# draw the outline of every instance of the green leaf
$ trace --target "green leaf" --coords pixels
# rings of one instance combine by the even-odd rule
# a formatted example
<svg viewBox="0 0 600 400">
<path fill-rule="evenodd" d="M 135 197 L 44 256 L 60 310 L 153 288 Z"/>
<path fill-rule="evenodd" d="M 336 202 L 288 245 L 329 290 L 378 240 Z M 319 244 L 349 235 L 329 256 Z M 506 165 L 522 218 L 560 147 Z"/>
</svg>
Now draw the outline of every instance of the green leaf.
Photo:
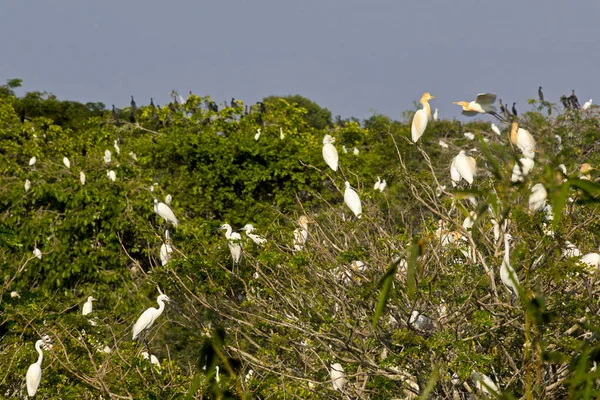
<svg viewBox="0 0 600 400">
<path fill-rule="evenodd" d="M 407 272 L 407 281 L 408 291 L 409 297 L 413 298 L 416 293 L 416 266 L 417 260 L 421 253 L 420 243 L 416 242 L 412 244 L 410 251 L 410 256 L 408 261 Z"/>
<path fill-rule="evenodd" d="M 378 302 L 373 317 L 372 323 L 373 327 L 375 327 L 385 308 L 393 282 L 396 273 L 401 260 L 399 257 L 386 271 L 383 277 L 380 279 L 379 284 L 382 288 L 380 293 Z"/>
<path fill-rule="evenodd" d="M 570 181 L 565 181 L 567 182 L 563 182 L 559 188 L 558 193 L 554 192 L 551 194 L 550 198 L 553 209 L 554 217 L 552 224 L 552 231 L 556 230 L 559 224 L 561 218 L 562 212 L 567 200 L 570 186 Z"/>
</svg>

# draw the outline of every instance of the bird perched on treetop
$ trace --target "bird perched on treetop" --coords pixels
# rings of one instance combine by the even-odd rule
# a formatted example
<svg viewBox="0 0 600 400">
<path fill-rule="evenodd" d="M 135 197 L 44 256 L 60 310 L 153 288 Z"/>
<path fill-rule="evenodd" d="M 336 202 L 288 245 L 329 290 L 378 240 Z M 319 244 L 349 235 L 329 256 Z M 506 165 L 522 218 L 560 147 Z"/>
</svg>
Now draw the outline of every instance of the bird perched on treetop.
<svg viewBox="0 0 600 400">
<path fill-rule="evenodd" d="M 540 102 L 544 102 L 544 96 L 542 90 L 542 86 L 539 86 L 538 93 L 538 95 Z"/>
</svg>

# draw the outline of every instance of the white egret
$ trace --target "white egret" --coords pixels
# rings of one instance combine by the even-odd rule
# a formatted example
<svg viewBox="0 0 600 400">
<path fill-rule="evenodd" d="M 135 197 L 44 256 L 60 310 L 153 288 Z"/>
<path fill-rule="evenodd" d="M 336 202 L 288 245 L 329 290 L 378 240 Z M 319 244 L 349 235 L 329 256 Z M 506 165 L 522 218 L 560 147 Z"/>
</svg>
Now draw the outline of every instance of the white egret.
<svg viewBox="0 0 600 400">
<path fill-rule="evenodd" d="M 170 298 L 166 294 L 162 294 L 157 297 L 158 308 L 151 307 L 145 310 L 138 319 L 134 325 L 132 331 L 132 340 L 136 340 L 137 337 L 144 331 L 148 331 L 157 318 L 161 315 L 164 310 L 165 306 L 165 301 L 170 301 Z"/>
<path fill-rule="evenodd" d="M 513 122 L 511 128 L 510 139 L 512 144 L 516 146 L 523 154 L 527 158 L 533 159 L 535 155 L 536 147 L 536 142 L 534 138 L 528 131 L 524 129 L 519 127 L 517 122 Z"/>
<path fill-rule="evenodd" d="M 118 140 L 114 140 L 113 145 L 117 154 L 120 154 L 120 147 L 118 145 Z"/>
<path fill-rule="evenodd" d="M 597 272 L 600 268 L 600 254 L 594 252 L 592 253 L 588 253 L 582 256 L 581 261 L 583 263 L 590 267 L 588 270 L 590 273 Z"/>
<path fill-rule="evenodd" d="M 513 268 L 510 263 L 510 241 L 512 240 L 512 236 L 509 234 L 505 234 L 504 236 L 505 252 L 501 267 L 500 268 L 500 276 L 501 280 L 511 294 L 518 296 L 518 288 L 520 284 L 517 274 Z"/>
<path fill-rule="evenodd" d="M 465 230 L 470 231 L 474 223 L 477 218 L 477 214 L 473 211 L 471 211 L 467 217 L 464 220 L 462 225 Z"/>
<path fill-rule="evenodd" d="M 165 219 L 166 222 L 171 222 L 176 228 L 178 225 L 178 221 L 173 212 L 169 206 L 161 202 L 160 201 L 159 203 L 157 199 L 154 199 L 154 210 L 156 214 Z"/>
<path fill-rule="evenodd" d="M 107 171 L 107 176 L 111 181 L 115 182 L 116 180 L 116 174 L 114 170 L 111 170 Z"/>
<path fill-rule="evenodd" d="M 381 182 L 380 178 L 378 175 L 376 183 L 374 185 L 374 190 L 379 190 L 379 189 Z"/>
<path fill-rule="evenodd" d="M 432 319 L 417 311 L 412 311 L 411 316 L 409 320 L 409 324 L 414 328 L 420 331 L 429 331 L 434 330 L 434 324 Z"/>
<path fill-rule="evenodd" d="M 333 171 L 337 171 L 338 167 L 338 160 L 339 158 L 337 150 L 332 143 L 337 139 L 328 134 L 326 134 L 323 140 L 322 154 L 324 159 L 327 164 Z"/>
<path fill-rule="evenodd" d="M 21 297 L 19 293 L 20 292 L 15 291 L 11 291 L 10 295 L 12 299 L 13 298 L 19 298 Z"/>
<path fill-rule="evenodd" d="M 545 208 L 547 196 L 547 192 L 543 184 L 539 183 L 532 187 L 530 196 L 528 202 L 528 207 L 530 211 L 536 212 L 540 211 Z"/>
<path fill-rule="evenodd" d="M 295 251 L 299 251 L 303 249 L 304 244 L 305 244 L 308 237 L 308 226 L 309 220 L 307 216 L 304 215 L 299 218 L 297 222 L 300 227 L 295 229 L 293 232 L 293 247 Z"/>
<path fill-rule="evenodd" d="M 42 372 L 41 365 L 43 360 L 43 356 L 42 347 L 45 343 L 41 340 L 37 340 L 35 344 L 35 348 L 39 355 L 37 361 L 29 366 L 26 375 L 26 383 L 28 395 L 31 397 L 35 396 L 38 388 L 41 381 Z"/>
<path fill-rule="evenodd" d="M 491 219 L 490 222 L 491 222 L 493 226 L 493 230 L 494 240 L 496 242 L 500 239 L 501 229 L 499 224 L 495 219 Z"/>
<path fill-rule="evenodd" d="M 34 247 L 33 254 L 36 257 L 41 260 L 42 258 L 42 252 L 36 247 Z"/>
<path fill-rule="evenodd" d="M 565 241 L 566 247 L 563 251 L 562 255 L 566 258 L 578 257 L 582 257 L 582 252 L 578 249 L 576 245 L 575 245 L 569 241 Z"/>
<path fill-rule="evenodd" d="M 82 185 L 85 185 L 86 181 L 86 176 L 84 172 L 82 171 L 80 171 L 80 181 Z"/>
<path fill-rule="evenodd" d="M 496 110 L 494 105 L 493 105 L 496 99 L 496 95 L 491 93 L 482 93 L 477 95 L 477 99 L 471 102 L 463 101 L 453 102 L 452 104 L 460 105 L 462 108 L 462 114 L 466 116 L 473 116 L 482 113 L 488 113 L 496 116 Z"/>
<path fill-rule="evenodd" d="M 332 380 L 332 384 L 335 391 L 342 391 L 347 382 L 343 368 L 340 363 L 335 363 L 330 366 L 330 375 Z"/>
<path fill-rule="evenodd" d="M 519 161 L 515 163 L 512 173 L 511 180 L 513 182 L 523 181 L 524 177 L 528 175 L 533 168 L 535 164 L 534 159 L 524 158 L 519 159 Z"/>
<path fill-rule="evenodd" d="M 241 234 L 232 231 L 232 227 L 228 224 L 223 224 L 218 230 L 225 230 L 225 236 L 228 240 L 228 244 L 234 264 L 238 264 L 242 257 Z"/>
<path fill-rule="evenodd" d="M 105 163 L 108 164 L 111 162 L 111 154 L 110 150 L 106 149 L 104 153 L 104 157 L 103 158 Z"/>
<path fill-rule="evenodd" d="M 415 144 L 420 138 L 426 129 L 429 119 L 431 115 L 431 109 L 428 101 L 434 98 L 429 92 L 425 92 L 420 99 L 420 103 L 422 104 L 423 108 L 418 110 L 414 115 L 412 122 L 411 128 L 411 132 L 412 140 Z"/>
<path fill-rule="evenodd" d="M 354 146 L 353 153 L 355 155 L 359 155 L 359 149 L 355 147 Z"/>
<path fill-rule="evenodd" d="M 146 351 L 144 351 L 141 353 L 142 357 L 146 360 L 149 360 L 151 364 L 155 365 L 159 368 L 157 369 L 161 369 L 161 365 L 158 359 L 154 354 L 150 354 Z"/>
<path fill-rule="evenodd" d="M 137 155 L 132 151 L 130 151 L 129 154 L 135 162 L 136 160 L 137 162 Z"/>
<path fill-rule="evenodd" d="M 453 160 L 450 168 L 451 178 L 453 186 L 456 186 L 460 181 L 462 179 L 466 180 L 469 184 L 473 183 L 474 176 L 476 175 L 476 162 L 474 158 L 466 155 L 466 151 L 461 150 L 457 156 Z"/>
<path fill-rule="evenodd" d="M 343 144 L 342 149 L 344 153 L 348 153 L 348 150 L 347 149 Z"/>
<path fill-rule="evenodd" d="M 172 201 L 172 195 L 168 194 L 167 194 L 165 198 L 165 204 L 170 206 L 170 205 Z"/>
<path fill-rule="evenodd" d="M 280 138 L 282 141 L 285 137 L 283 131 L 283 130 L 280 126 Z"/>
<path fill-rule="evenodd" d="M 69 170 L 70 168 L 70 162 L 68 158 L 66 157 L 64 157 L 63 159 L 63 163 Z"/>
<path fill-rule="evenodd" d="M 438 109 L 436 108 L 433 115 L 433 120 L 437 122 L 439 120 Z"/>
<path fill-rule="evenodd" d="M 444 149 L 448 149 L 449 147 L 449 145 L 445 142 L 442 140 L 440 140 L 439 143 L 440 147 L 442 147 Z"/>
<path fill-rule="evenodd" d="M 220 378 L 219 374 L 220 368 L 219 366 L 215 366 L 216 373 L 215 374 L 215 380 L 218 384 L 220 382 Z"/>
<path fill-rule="evenodd" d="M 37 160 L 37 159 L 35 156 L 33 157 L 29 160 L 29 166 L 34 166 Z"/>
<path fill-rule="evenodd" d="M 258 141 L 260 137 L 261 133 L 261 129 L 259 128 L 258 127 L 257 132 L 254 137 L 255 141 Z"/>
<path fill-rule="evenodd" d="M 96 300 L 94 297 L 90 296 L 88 296 L 87 300 L 84 304 L 82 310 L 82 315 L 84 316 L 89 314 L 93 311 L 93 307 L 92 302 Z"/>
<path fill-rule="evenodd" d="M 475 139 L 475 135 L 471 132 L 466 132 L 462 135 L 469 140 L 471 140 Z"/>
<path fill-rule="evenodd" d="M 590 98 L 587 102 L 586 101 L 582 107 L 583 110 L 587 110 L 591 107 L 593 100 L 591 99 Z"/>
<path fill-rule="evenodd" d="M 362 207 L 360 199 L 356 191 L 350 187 L 350 183 L 347 181 L 345 182 L 344 201 L 345 203 L 355 215 L 359 218 L 362 213 Z"/>
<path fill-rule="evenodd" d="M 173 252 L 172 246 L 167 242 L 169 241 L 164 241 L 166 242 L 162 244 L 160 249 L 160 253 L 161 265 L 164 266 L 170 261 L 171 257 L 171 255 Z"/>
<path fill-rule="evenodd" d="M 379 186 L 379 191 L 382 192 L 384 191 L 387 185 L 385 178 L 384 180 L 382 180 Z"/>
<path fill-rule="evenodd" d="M 491 380 L 491 378 L 484 374 L 480 374 L 474 371 L 473 370 L 472 377 L 475 383 L 475 387 L 479 390 L 485 394 L 489 394 L 494 396 L 498 396 L 500 394 L 500 390 L 496 384 Z"/>
<path fill-rule="evenodd" d="M 491 127 L 492 131 L 498 135 L 501 135 L 501 132 L 499 128 L 493 123 L 491 123 Z"/>
<path fill-rule="evenodd" d="M 263 237 L 259 235 L 252 233 L 256 230 L 252 224 L 246 224 L 243 228 L 239 229 L 245 231 L 246 235 L 256 244 L 262 247 L 267 240 Z"/>
<path fill-rule="evenodd" d="M 31 183 L 29 179 L 25 179 L 27 180 L 25 181 L 24 186 L 25 192 L 28 192 L 31 186 Z"/>
</svg>

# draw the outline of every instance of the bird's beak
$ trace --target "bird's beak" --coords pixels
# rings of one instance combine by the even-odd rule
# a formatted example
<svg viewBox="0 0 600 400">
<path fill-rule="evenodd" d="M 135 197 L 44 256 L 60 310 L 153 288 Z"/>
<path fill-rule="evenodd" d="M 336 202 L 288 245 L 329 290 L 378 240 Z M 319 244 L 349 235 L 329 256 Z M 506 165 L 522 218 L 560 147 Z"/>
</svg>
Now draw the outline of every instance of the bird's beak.
<svg viewBox="0 0 600 400">
<path fill-rule="evenodd" d="M 452 102 L 452 104 L 459 105 L 459 102 Z"/>
<path fill-rule="evenodd" d="M 430 99 L 434 99 L 435 97 L 436 96 L 430 95 Z"/>
</svg>

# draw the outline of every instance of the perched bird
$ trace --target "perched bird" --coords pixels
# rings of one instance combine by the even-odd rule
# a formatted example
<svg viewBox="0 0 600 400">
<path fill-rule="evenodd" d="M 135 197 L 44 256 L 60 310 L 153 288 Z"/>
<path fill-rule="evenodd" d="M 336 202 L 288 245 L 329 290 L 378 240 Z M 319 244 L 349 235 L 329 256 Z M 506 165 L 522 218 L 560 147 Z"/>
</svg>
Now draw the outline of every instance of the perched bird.
<svg viewBox="0 0 600 400">
<path fill-rule="evenodd" d="M 116 172 L 114 170 L 111 170 L 107 171 L 107 176 L 111 181 L 115 182 L 116 180 Z"/>
<path fill-rule="evenodd" d="M 528 206 L 529 210 L 535 212 L 543 210 L 546 205 L 547 192 L 543 184 L 539 183 L 532 187 L 530 196 L 528 202 Z"/>
<path fill-rule="evenodd" d="M 63 163 L 69 170 L 70 168 L 70 164 L 71 166 L 69 159 L 66 157 L 64 157 L 63 159 Z"/>
<path fill-rule="evenodd" d="M 282 140 L 286 137 L 285 136 L 283 132 L 283 128 L 281 127 L 280 127 L 280 140 Z"/>
<path fill-rule="evenodd" d="M 355 215 L 359 218 L 362 213 L 362 207 L 360 199 L 356 191 L 351 188 L 350 184 L 347 180 L 345 183 L 344 200 L 345 203 Z"/>
<path fill-rule="evenodd" d="M 477 373 L 473 370 L 472 377 L 475 383 L 475 387 L 483 393 L 487 395 L 497 396 L 500 394 L 500 390 L 496 384 L 491 380 L 491 378 L 484 374 Z"/>
<path fill-rule="evenodd" d="M 493 123 L 491 123 L 491 127 L 492 131 L 498 135 L 501 135 L 501 132 L 499 128 Z"/>
<path fill-rule="evenodd" d="M 175 227 L 178 226 L 178 221 L 173 212 L 169 206 L 161 202 L 160 201 L 159 203 L 157 199 L 154 199 L 154 210 L 156 214 L 165 219 L 166 222 L 171 222 Z"/>
<path fill-rule="evenodd" d="M 165 204 L 170 206 L 170 205 L 172 201 L 172 195 L 168 194 L 167 194 L 165 198 Z"/>
<path fill-rule="evenodd" d="M 591 106 L 593 101 L 594 100 L 590 99 L 586 102 L 585 102 L 582 108 L 584 110 L 588 110 Z"/>
<path fill-rule="evenodd" d="M 589 268 L 588 267 L 588 272 L 593 273 L 598 272 L 600 268 L 600 254 L 594 252 L 592 253 L 588 253 L 582 256 L 581 261 L 582 263 L 586 264 Z"/>
<path fill-rule="evenodd" d="M 499 106 L 502 113 L 506 118 L 510 118 L 510 113 L 508 109 L 503 104 L 501 99 L 499 99 Z"/>
<path fill-rule="evenodd" d="M 449 145 L 445 142 L 442 140 L 441 140 L 437 143 L 444 149 L 448 149 L 449 147 Z"/>
<path fill-rule="evenodd" d="M 27 371 L 26 376 L 26 383 L 28 395 L 31 397 L 35 396 L 41 380 L 42 371 L 41 366 L 43 360 L 43 356 L 42 347 L 44 344 L 43 340 L 37 340 L 35 344 L 35 348 L 39 355 L 38 359 L 35 363 L 30 365 Z"/>
<path fill-rule="evenodd" d="M 263 246 L 267 241 L 265 238 L 259 235 L 252 233 L 256 230 L 252 224 L 246 224 L 243 228 L 239 229 L 245 231 L 246 235 L 256 244 L 260 246 Z"/>
<path fill-rule="evenodd" d="M 566 99 L 568 100 L 570 104 L 572 109 L 580 109 L 581 107 L 578 100 L 577 96 L 575 95 L 575 91 L 573 88 L 571 96 L 570 96 Z"/>
<path fill-rule="evenodd" d="M 379 186 L 379 191 L 382 192 L 384 191 L 387 185 L 385 178 L 384 180 L 382 180 Z"/>
<path fill-rule="evenodd" d="M 86 177 L 84 172 L 82 171 L 80 171 L 80 181 L 82 185 L 85 185 L 86 181 Z"/>
<path fill-rule="evenodd" d="M 418 110 L 414 115 L 412 122 L 411 129 L 412 140 L 415 144 L 423 134 L 427 126 L 428 121 L 431 115 L 431 109 L 428 101 L 435 97 L 426 92 L 421 96 L 420 102 L 423 108 Z"/>
<path fill-rule="evenodd" d="M 150 354 L 146 351 L 144 351 L 141 353 L 142 357 L 146 360 L 149 360 L 151 364 L 157 366 L 159 370 L 160 368 L 161 370 L 161 365 L 158 359 L 154 354 Z"/>
<path fill-rule="evenodd" d="M 354 155 L 359 155 L 359 149 L 356 147 L 354 147 L 353 152 Z"/>
<path fill-rule="evenodd" d="M 544 96 L 542 90 L 542 86 L 539 86 L 538 93 L 539 100 L 540 102 L 544 102 Z"/>
<path fill-rule="evenodd" d="M 465 180 L 470 184 L 472 184 L 477 171 L 476 166 L 476 161 L 473 157 L 467 156 L 465 151 L 461 150 L 457 156 L 455 156 L 451 164 L 450 171 L 452 184 L 455 186 L 459 183 L 461 179 Z"/>
<path fill-rule="evenodd" d="M 337 150 L 333 144 L 332 144 L 336 139 L 330 135 L 326 134 L 323 139 L 322 155 L 324 159 L 327 164 L 333 171 L 337 171 L 338 167 L 338 160 L 339 158 Z"/>
<path fill-rule="evenodd" d="M 342 391 L 347 382 L 343 368 L 340 363 L 335 363 L 330 366 L 330 374 L 334 390 L 338 391 Z"/>
<path fill-rule="evenodd" d="M 374 186 L 374 190 L 379 190 L 379 187 L 381 183 L 380 177 L 378 175 L 377 180 Z"/>
<path fill-rule="evenodd" d="M 106 149 L 104 153 L 104 157 L 103 158 L 105 163 L 108 164 L 111 162 L 111 154 L 110 150 Z"/>
<path fill-rule="evenodd" d="M 120 147 L 118 145 L 118 140 L 114 140 L 113 144 L 113 148 L 114 147 L 117 154 L 120 154 Z"/>
<path fill-rule="evenodd" d="M 117 109 L 116 110 L 114 103 L 112 106 L 112 115 L 113 119 L 117 122 L 119 121 Z"/>
<path fill-rule="evenodd" d="M 257 132 L 254 137 L 255 141 L 258 141 L 260 137 L 261 133 L 261 129 L 259 128 L 258 127 Z"/>
<path fill-rule="evenodd" d="M 160 251 L 161 266 L 165 266 L 169 262 L 171 258 L 171 254 L 173 253 L 173 249 L 170 243 L 169 233 L 168 230 L 165 230 L 165 240 L 161 246 Z"/>
<path fill-rule="evenodd" d="M 510 263 L 510 241 L 514 238 L 509 234 L 505 234 L 504 236 L 505 252 L 502 264 L 500 270 L 500 276 L 501 280 L 506 287 L 512 295 L 518 296 L 518 288 L 520 284 L 516 273 L 512 267 Z"/>
<path fill-rule="evenodd" d="M 436 108 L 433 115 L 433 120 L 437 122 L 439 119 L 438 113 L 438 109 Z"/>
<path fill-rule="evenodd" d="M 91 296 L 88 296 L 87 300 L 84 304 L 82 310 L 82 315 L 85 316 L 89 314 L 93 311 L 93 307 L 92 302 L 96 300 L 96 299 Z"/>
<path fill-rule="evenodd" d="M 307 216 L 304 215 L 299 218 L 297 222 L 300 227 L 295 229 L 293 232 L 293 246 L 295 251 L 299 251 L 303 249 L 304 244 L 305 244 L 308 237 L 308 224 L 310 221 Z"/>
<path fill-rule="evenodd" d="M 234 264 L 238 264 L 241 260 L 242 256 L 241 235 L 237 232 L 233 232 L 232 227 L 228 224 L 223 224 L 218 230 L 225 230 L 225 236 L 228 240 L 228 244 L 233 261 Z"/>
<path fill-rule="evenodd" d="M 34 247 L 33 253 L 34 257 L 35 257 L 41 260 L 42 258 L 42 252 L 36 247 Z"/>
<path fill-rule="evenodd" d="M 137 106 L 133 95 L 131 95 L 130 107 L 131 107 L 132 112 L 136 113 L 134 112 L 137 110 Z"/>
<path fill-rule="evenodd" d="M 27 178 L 24 184 L 25 193 L 26 192 L 28 192 L 30 188 L 31 184 L 30 180 L 28 179 Z"/>
<path fill-rule="evenodd" d="M 33 157 L 29 160 L 29 166 L 34 166 L 37 160 L 37 159 L 35 156 Z"/>
<path fill-rule="evenodd" d="M 422 332 L 431 331 L 435 328 L 433 320 L 425 315 L 417 311 L 412 311 L 411 316 L 409 320 L 409 324 L 415 329 Z"/>
<path fill-rule="evenodd" d="M 516 107 L 516 102 L 513 102 L 512 109 L 512 113 L 514 116 L 518 116 L 517 110 Z"/>
<path fill-rule="evenodd" d="M 580 257 L 582 256 L 582 252 L 578 249 L 576 245 L 575 245 L 569 241 L 565 241 L 566 248 L 564 249 L 562 254 L 564 258 Z"/>
<path fill-rule="evenodd" d="M 137 337 L 144 331 L 148 331 L 155 321 L 162 313 L 165 307 L 165 301 L 169 302 L 170 298 L 166 294 L 162 294 L 157 297 L 158 308 L 151 307 L 144 311 L 138 319 L 134 325 L 132 331 L 132 340 L 136 340 Z"/>
<path fill-rule="evenodd" d="M 528 131 L 524 129 L 519 127 L 516 121 L 512 123 L 510 135 L 510 139 L 512 144 L 517 146 L 526 158 L 534 159 L 535 155 L 536 147 L 536 142 L 532 135 Z"/>
<path fill-rule="evenodd" d="M 493 105 L 496 99 L 496 95 L 491 93 L 481 93 L 477 95 L 476 100 L 470 102 L 464 101 L 453 102 L 453 104 L 459 105 L 463 108 L 462 114 L 466 116 L 472 116 L 483 113 L 487 113 L 498 117 L 495 106 Z"/>
<path fill-rule="evenodd" d="M 528 175 L 533 168 L 535 164 L 533 159 L 526 158 L 522 158 L 517 162 L 515 164 L 512 172 L 511 181 L 514 182 L 523 181 L 524 177 Z"/>
<path fill-rule="evenodd" d="M 472 132 L 466 132 L 462 135 L 464 135 L 464 137 L 470 140 L 472 140 L 476 137 L 475 136 Z"/>
</svg>

